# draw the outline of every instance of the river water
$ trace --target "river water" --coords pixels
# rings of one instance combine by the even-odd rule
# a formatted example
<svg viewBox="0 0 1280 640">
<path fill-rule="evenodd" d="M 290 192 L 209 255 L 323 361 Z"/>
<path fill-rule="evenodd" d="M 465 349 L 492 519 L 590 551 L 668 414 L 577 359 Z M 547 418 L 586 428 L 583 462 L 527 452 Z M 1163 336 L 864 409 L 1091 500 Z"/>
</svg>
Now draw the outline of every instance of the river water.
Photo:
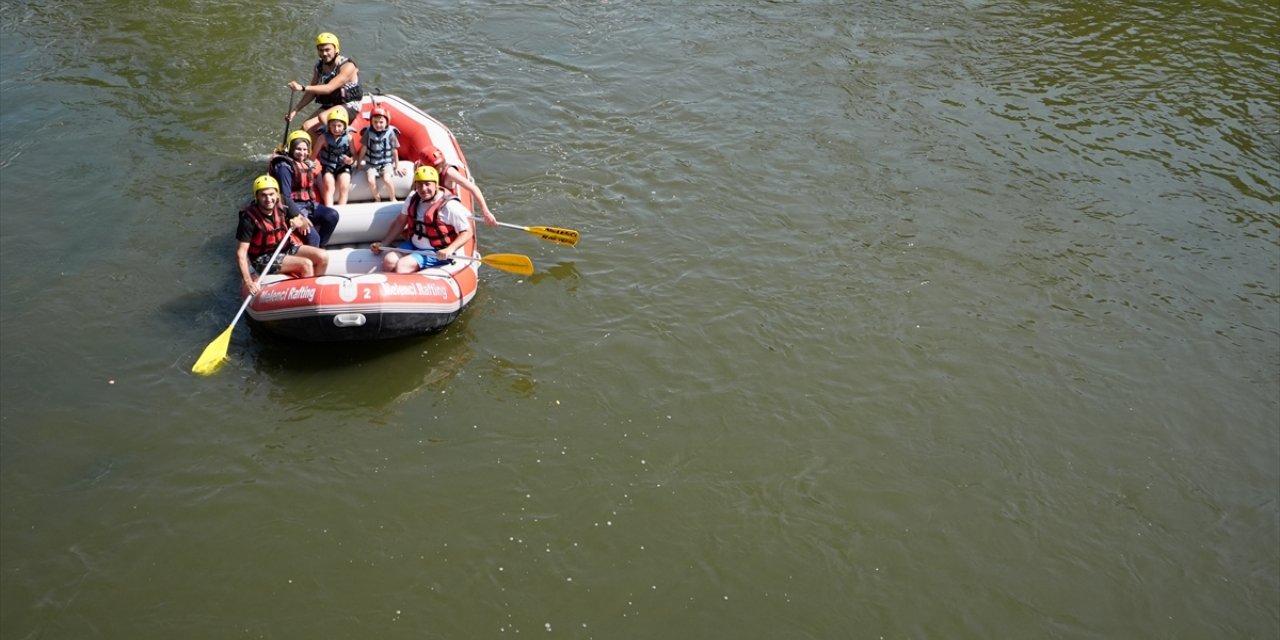
<svg viewBox="0 0 1280 640">
<path fill-rule="evenodd" d="M 1218 0 L 628 3 L 622 2 L 283 3 L 11 0 L 0 11 L 0 629 L 2 638 L 498 638 L 515 634 L 580 638 L 1272 638 L 1280 634 L 1280 9 L 1272 2 Z M 191 364 L 237 310 L 233 215 L 283 130 L 289 80 L 306 80 L 318 31 L 336 32 L 367 86 L 414 101 L 452 127 L 500 220 L 580 229 L 578 248 L 557 247 L 515 230 L 481 228 L 483 250 L 530 254 L 539 270 L 532 278 L 486 269 L 479 298 L 457 323 L 438 335 L 387 344 L 288 344 L 237 326 L 226 366 L 212 378 L 191 375 Z"/>
</svg>

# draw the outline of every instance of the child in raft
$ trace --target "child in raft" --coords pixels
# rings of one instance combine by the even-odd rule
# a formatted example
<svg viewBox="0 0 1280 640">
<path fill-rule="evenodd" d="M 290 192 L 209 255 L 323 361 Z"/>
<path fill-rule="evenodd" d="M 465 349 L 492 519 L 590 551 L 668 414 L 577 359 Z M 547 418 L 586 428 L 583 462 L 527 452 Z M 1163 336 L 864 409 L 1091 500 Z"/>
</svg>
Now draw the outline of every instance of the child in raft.
<svg viewBox="0 0 1280 640">
<path fill-rule="evenodd" d="M 313 152 L 313 157 L 320 161 L 323 184 L 323 197 L 326 206 L 333 206 L 336 192 L 337 204 L 343 205 L 347 204 L 354 158 L 352 139 L 348 127 L 348 116 L 344 107 L 336 107 L 327 114 L 327 128 L 323 131 Z"/>
<path fill-rule="evenodd" d="M 384 108 L 376 106 L 371 112 L 370 125 L 361 132 L 362 146 L 356 157 L 356 164 L 364 161 L 367 167 L 367 182 L 376 202 L 383 201 L 377 185 L 377 178 L 381 177 L 389 195 L 389 202 L 397 202 L 392 175 L 403 176 L 408 172 L 399 166 L 399 152 L 398 129 L 390 124 L 388 111 Z"/>
</svg>

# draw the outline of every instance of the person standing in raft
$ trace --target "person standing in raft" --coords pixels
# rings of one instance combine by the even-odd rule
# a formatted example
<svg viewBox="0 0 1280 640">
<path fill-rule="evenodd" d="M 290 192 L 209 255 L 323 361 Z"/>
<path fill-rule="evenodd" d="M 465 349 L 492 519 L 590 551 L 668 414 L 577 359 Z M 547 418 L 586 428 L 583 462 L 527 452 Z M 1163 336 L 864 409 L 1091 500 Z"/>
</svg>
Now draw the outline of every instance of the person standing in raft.
<svg viewBox="0 0 1280 640">
<path fill-rule="evenodd" d="M 388 190 L 390 202 L 397 202 L 392 175 L 402 176 L 407 172 L 399 166 L 399 152 L 398 129 L 390 125 L 389 114 L 385 108 L 375 107 L 370 114 L 370 125 L 361 131 L 361 148 L 356 157 L 356 165 L 365 160 L 367 168 L 367 182 L 376 203 L 382 199 L 376 182 L 380 176 Z"/>
<path fill-rule="evenodd" d="M 316 50 L 319 58 L 315 66 L 310 84 L 305 86 L 295 81 L 290 81 L 287 86 L 294 91 L 303 91 L 304 95 L 296 107 L 286 115 L 286 122 L 291 123 L 296 115 L 313 100 L 320 106 L 302 125 L 302 130 L 311 131 L 321 123 L 320 114 L 338 105 L 343 105 L 349 118 L 354 117 L 358 111 L 363 92 L 358 76 L 358 68 L 354 60 L 340 55 L 339 39 L 333 34 L 326 32 L 318 35 L 316 39 Z"/>
<path fill-rule="evenodd" d="M 348 115 L 342 107 L 334 107 L 327 116 L 327 128 L 320 137 L 313 155 L 318 159 L 321 166 L 322 192 L 325 206 L 333 207 L 336 192 L 338 204 L 343 205 L 347 204 L 354 157 L 353 141 L 348 130 Z"/>
<path fill-rule="evenodd" d="M 312 223 L 304 239 L 305 244 L 322 248 L 326 247 L 339 219 L 339 211 L 317 202 L 314 182 L 318 167 L 310 158 L 310 135 L 304 130 L 296 130 L 288 135 L 285 149 L 276 152 L 269 161 L 268 174 L 276 180 L 280 189 L 280 198 L 292 217 L 301 215 Z"/>
<path fill-rule="evenodd" d="M 398 235 L 405 238 L 399 245 L 386 251 L 383 260 L 383 272 L 412 273 L 425 268 L 449 262 L 452 255 L 466 245 L 473 235 L 470 223 L 471 214 L 456 196 L 439 186 L 439 175 L 433 167 L 423 166 L 415 170 L 413 188 L 401 212 L 392 223 L 387 235 L 382 242 L 373 242 L 369 248 L 376 255 L 383 253 L 383 246 L 391 244 Z M 418 253 L 401 254 L 397 251 L 434 251 L 434 255 Z"/>
<path fill-rule="evenodd" d="M 486 223 L 492 227 L 497 225 L 497 220 L 491 212 L 480 190 L 476 184 L 464 176 L 460 168 L 455 165 L 448 164 L 442 152 L 436 146 L 429 146 L 420 152 L 418 166 L 432 166 L 441 177 L 441 186 L 456 193 L 460 187 L 470 192 L 479 205 Z"/>
<path fill-rule="evenodd" d="M 253 181 L 254 200 L 240 212 L 236 234 L 236 258 L 242 282 L 253 296 L 262 290 L 250 271 L 250 267 L 262 274 L 277 273 L 309 277 L 324 273 L 328 262 L 327 251 L 315 247 L 303 245 L 293 233 L 307 233 L 311 225 L 305 217 L 290 214 L 280 201 L 279 186 L 274 178 L 264 174 Z M 271 264 L 266 264 L 280 244 L 288 235 L 287 245 Z"/>
</svg>

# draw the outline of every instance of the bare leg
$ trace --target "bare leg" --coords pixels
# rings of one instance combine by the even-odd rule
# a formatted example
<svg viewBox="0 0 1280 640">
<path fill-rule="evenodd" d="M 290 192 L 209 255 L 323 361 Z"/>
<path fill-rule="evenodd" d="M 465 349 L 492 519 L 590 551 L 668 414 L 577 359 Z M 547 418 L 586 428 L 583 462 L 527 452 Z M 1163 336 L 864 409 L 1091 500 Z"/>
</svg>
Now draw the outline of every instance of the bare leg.
<svg viewBox="0 0 1280 640">
<path fill-rule="evenodd" d="M 327 272 L 328 258 L 328 252 L 322 249 L 311 246 L 304 246 L 300 248 L 295 256 L 308 261 L 313 271 L 314 275 L 323 275 Z"/>
<path fill-rule="evenodd" d="M 399 254 L 393 251 L 383 251 L 383 272 L 395 272 L 397 264 L 400 258 Z"/>
<path fill-rule="evenodd" d="M 294 275 L 302 277 L 313 277 L 315 272 L 312 261 L 296 255 L 284 256 L 281 262 L 281 266 L 279 272 L 283 274 Z"/>
<path fill-rule="evenodd" d="M 383 181 L 388 190 L 390 202 L 397 202 L 394 183 L 392 181 L 392 177 L 395 173 L 391 170 L 387 170 L 389 172 L 383 175 Z"/>
<path fill-rule="evenodd" d="M 413 255 L 408 255 L 399 259 L 399 260 L 396 264 L 395 272 L 401 274 L 406 274 L 415 273 L 420 270 L 419 264 Z"/>
<path fill-rule="evenodd" d="M 335 186 L 334 176 L 327 171 L 322 171 L 322 195 L 325 205 L 331 207 L 333 206 Z"/>
<path fill-rule="evenodd" d="M 376 171 L 371 168 L 366 172 L 367 183 L 372 194 L 375 202 L 381 202 L 381 197 L 378 191 L 376 181 Z"/>
<path fill-rule="evenodd" d="M 345 205 L 348 199 L 351 177 L 349 170 L 337 176 L 337 194 L 338 204 Z M 331 206 L 333 204 L 327 203 Z"/>
<path fill-rule="evenodd" d="M 318 111 L 311 116 L 311 117 L 304 121 L 301 127 L 302 129 L 314 134 L 313 130 L 321 124 L 321 119 L 319 111 Z"/>
</svg>

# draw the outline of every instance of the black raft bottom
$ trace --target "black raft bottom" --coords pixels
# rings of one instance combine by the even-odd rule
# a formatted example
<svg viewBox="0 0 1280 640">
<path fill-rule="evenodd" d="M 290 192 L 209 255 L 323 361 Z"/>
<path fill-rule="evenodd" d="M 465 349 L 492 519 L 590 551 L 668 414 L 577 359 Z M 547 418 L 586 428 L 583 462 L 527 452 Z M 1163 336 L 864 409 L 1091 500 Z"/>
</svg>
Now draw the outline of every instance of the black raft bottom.
<svg viewBox="0 0 1280 640">
<path fill-rule="evenodd" d="M 353 325 L 349 320 L 345 322 L 346 326 L 341 326 L 334 315 L 322 315 L 262 322 L 253 320 L 255 325 L 283 338 L 303 341 L 324 342 L 367 341 L 400 338 L 437 332 L 449 325 L 461 314 L 461 310 L 448 314 L 364 314 L 364 324 Z"/>
</svg>

